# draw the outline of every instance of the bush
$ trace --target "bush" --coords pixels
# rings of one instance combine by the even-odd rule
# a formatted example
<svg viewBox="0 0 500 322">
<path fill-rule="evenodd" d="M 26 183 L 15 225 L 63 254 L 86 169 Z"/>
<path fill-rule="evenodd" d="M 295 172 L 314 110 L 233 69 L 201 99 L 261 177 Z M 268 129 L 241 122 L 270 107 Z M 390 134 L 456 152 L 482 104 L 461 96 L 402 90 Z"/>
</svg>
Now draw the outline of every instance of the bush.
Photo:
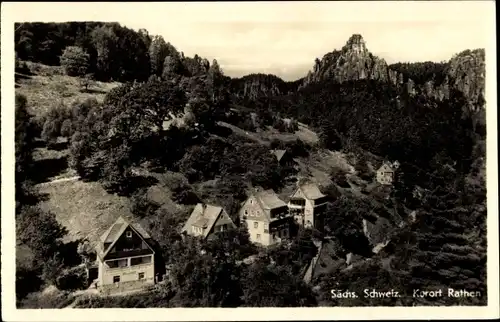
<svg viewBox="0 0 500 322">
<path fill-rule="evenodd" d="M 310 146 L 301 140 L 300 139 L 296 139 L 296 140 L 289 142 L 286 143 L 286 147 L 287 149 L 293 156 L 306 157 L 309 155 L 309 151 L 312 147 Z"/>
<path fill-rule="evenodd" d="M 138 217 L 141 218 L 152 216 L 160 207 L 160 205 L 154 201 L 150 200 L 146 197 L 146 192 L 144 189 L 140 189 L 131 196 L 130 201 L 130 209 L 133 214 Z"/>
<path fill-rule="evenodd" d="M 48 309 L 63 308 L 71 304 L 74 299 L 74 297 L 70 295 L 65 292 L 61 292 L 57 290 L 52 291 L 54 292 L 46 293 L 33 293 L 29 295 L 23 300 L 19 304 L 20 307 L 30 309 Z"/>
<path fill-rule="evenodd" d="M 55 144 L 60 133 L 60 128 L 58 123 L 57 120 L 55 120 L 47 119 L 44 124 L 43 127 L 41 135 L 42 140 L 44 140 L 48 146 Z"/>
<path fill-rule="evenodd" d="M 67 108 L 61 103 L 61 104 L 49 110 L 43 117 L 44 121 L 42 130 L 41 137 L 46 143 L 50 145 L 56 142 L 57 138 L 62 135 L 63 123 L 67 120 L 64 130 L 66 135 L 70 131 L 72 126 L 70 126 L 71 120 L 71 111 Z"/>
<path fill-rule="evenodd" d="M 78 268 L 63 271 L 56 279 L 56 286 L 61 290 L 67 290 L 72 291 L 86 288 L 88 283 L 85 268 L 82 266 L 76 267 Z"/>
<path fill-rule="evenodd" d="M 253 121 L 249 116 L 248 118 L 246 118 L 242 121 L 238 122 L 237 126 L 246 131 L 256 132 L 254 131 L 258 130 Z"/>
<path fill-rule="evenodd" d="M 60 62 L 61 65 L 64 69 L 68 76 L 81 76 L 85 75 L 89 66 L 89 56 L 81 47 L 75 46 L 68 46 L 64 51 L 61 57 Z"/>
<path fill-rule="evenodd" d="M 60 132 L 61 136 L 69 138 L 73 135 L 73 127 L 72 123 L 70 119 L 65 119 L 62 124 L 61 127 Z"/>
<path fill-rule="evenodd" d="M 27 65 L 26 62 L 22 62 L 18 60 L 16 60 L 15 65 L 15 72 L 18 73 L 29 75 L 31 74 L 31 71 Z"/>
<path fill-rule="evenodd" d="M 282 146 L 282 141 L 278 139 L 274 138 L 276 139 L 272 139 L 272 141 L 270 143 L 270 148 L 273 149 L 280 149 Z"/>
<path fill-rule="evenodd" d="M 168 172 L 163 174 L 160 180 L 161 185 L 170 189 L 172 193 L 172 200 L 180 204 L 191 205 L 200 202 L 198 197 L 189 184 L 188 180 L 182 174 L 173 172 Z"/>
<path fill-rule="evenodd" d="M 341 192 L 339 190 L 335 184 L 331 184 L 322 189 L 322 190 L 326 196 L 328 196 L 329 199 L 333 201 L 342 196 Z"/>
<path fill-rule="evenodd" d="M 92 74 L 86 74 L 85 76 L 80 79 L 80 86 L 84 87 L 85 91 L 88 91 L 88 88 L 93 85 L 94 85 L 94 75 Z"/>
<path fill-rule="evenodd" d="M 173 199 L 174 201 L 180 204 L 187 205 L 192 205 L 197 203 L 201 201 L 199 199 L 198 197 L 194 191 L 185 189 L 181 189 L 174 192 Z"/>
<path fill-rule="evenodd" d="M 343 188 L 349 188 L 350 186 L 347 180 L 346 176 L 347 172 L 342 169 L 336 168 L 332 170 L 331 175 L 331 179 L 338 185 Z"/>
</svg>

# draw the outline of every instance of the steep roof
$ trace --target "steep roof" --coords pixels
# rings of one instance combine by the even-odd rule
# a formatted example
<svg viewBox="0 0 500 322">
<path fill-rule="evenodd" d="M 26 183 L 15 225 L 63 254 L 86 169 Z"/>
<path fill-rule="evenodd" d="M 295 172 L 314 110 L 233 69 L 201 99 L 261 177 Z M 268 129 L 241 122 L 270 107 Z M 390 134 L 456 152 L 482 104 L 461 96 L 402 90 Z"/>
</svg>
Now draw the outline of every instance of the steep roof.
<svg viewBox="0 0 500 322">
<path fill-rule="evenodd" d="M 307 199 L 314 200 L 325 197 L 326 196 L 322 193 L 317 185 L 313 183 L 307 183 L 300 185 L 300 188 Z"/>
<path fill-rule="evenodd" d="M 325 195 L 321 192 L 319 188 L 315 183 L 308 182 L 306 183 L 299 184 L 292 194 L 292 197 L 296 194 L 299 189 L 301 189 L 300 190 L 304 196 L 306 198 L 310 200 L 316 200 L 325 197 Z"/>
<path fill-rule="evenodd" d="M 125 231 L 130 226 L 142 239 L 146 240 L 151 238 L 149 234 L 145 231 L 141 225 L 137 223 L 131 223 L 121 216 L 101 235 L 100 239 L 103 244 L 111 244 L 107 247 L 103 249 L 104 245 L 99 245 L 98 250 L 99 254 L 104 257 L 112 247 L 113 245 Z"/>
<path fill-rule="evenodd" d="M 284 201 L 282 201 L 272 189 L 268 189 L 268 190 L 259 191 L 254 194 L 254 195 L 260 204 L 263 209 L 268 210 L 284 207 L 286 207 L 286 205 Z"/>
<path fill-rule="evenodd" d="M 386 171 L 394 171 L 394 170 L 391 163 L 386 161 L 380 166 L 380 167 L 377 171 L 385 170 Z"/>
<path fill-rule="evenodd" d="M 121 216 L 100 236 L 101 242 L 106 243 L 111 243 L 118 239 L 119 236 L 125 231 L 128 226 L 132 226 L 133 229 L 145 239 L 149 239 L 150 235 L 137 223 L 131 223 L 129 222 Z"/>
<path fill-rule="evenodd" d="M 181 232 L 189 231 L 192 226 L 200 227 L 204 229 L 203 233 L 203 237 L 206 238 L 211 230 L 213 226 L 223 211 L 222 207 L 206 204 L 198 203 L 195 207 L 193 211 L 185 224 L 182 229 Z"/>
<path fill-rule="evenodd" d="M 275 155 L 278 161 L 282 161 L 281 160 L 285 154 L 286 152 L 286 150 L 271 150 L 271 153 Z"/>
<path fill-rule="evenodd" d="M 280 199 L 276 193 L 271 189 L 266 190 L 255 191 L 251 194 L 253 195 L 244 202 L 247 203 L 249 199 L 254 198 L 262 211 L 252 215 L 252 219 L 257 220 L 268 222 L 279 219 L 278 217 L 274 218 L 272 214 L 273 210 L 283 208 L 288 209 L 286 203 Z"/>
</svg>

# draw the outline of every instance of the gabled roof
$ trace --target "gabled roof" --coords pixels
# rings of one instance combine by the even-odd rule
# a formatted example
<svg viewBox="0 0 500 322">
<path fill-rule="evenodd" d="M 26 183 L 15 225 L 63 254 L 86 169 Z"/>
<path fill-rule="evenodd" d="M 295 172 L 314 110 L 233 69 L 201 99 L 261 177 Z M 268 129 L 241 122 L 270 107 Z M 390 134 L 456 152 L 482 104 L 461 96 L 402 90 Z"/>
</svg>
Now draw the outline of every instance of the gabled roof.
<svg viewBox="0 0 500 322">
<path fill-rule="evenodd" d="M 316 200 L 325 197 L 325 195 L 321 192 L 319 188 L 315 183 L 307 182 L 308 183 L 303 183 L 298 185 L 298 186 L 291 195 L 292 195 L 292 197 L 296 194 L 299 189 L 305 197 L 306 198 L 310 200 Z"/>
<path fill-rule="evenodd" d="M 195 207 L 193 211 L 185 224 L 180 232 L 189 232 L 192 226 L 198 227 L 204 229 L 202 237 L 206 238 L 217 220 L 223 212 L 223 208 L 217 206 L 206 204 L 198 203 Z"/>
<path fill-rule="evenodd" d="M 261 206 L 264 210 L 270 210 L 283 207 L 287 207 L 286 206 L 285 202 L 280 199 L 276 193 L 271 189 L 267 189 L 269 190 L 264 190 L 254 193 L 254 195 L 257 200 Z"/>
<path fill-rule="evenodd" d="M 150 235 L 137 223 L 131 223 L 126 220 L 121 216 L 115 221 L 115 223 L 110 226 L 106 232 L 102 234 L 100 238 L 101 242 L 106 243 L 111 243 L 118 239 L 119 236 L 125 231 L 128 226 L 132 226 L 133 229 L 144 239 L 149 239 Z"/>
<path fill-rule="evenodd" d="M 282 161 L 281 160 L 285 154 L 286 152 L 286 150 L 271 150 L 270 152 L 275 155 L 278 161 Z"/>
<path fill-rule="evenodd" d="M 303 193 L 306 198 L 310 200 L 316 200 L 325 197 L 325 196 L 320 190 L 318 186 L 314 183 L 305 183 L 299 186 L 299 188 Z"/>
<path fill-rule="evenodd" d="M 137 223 L 131 223 L 125 219 L 121 216 L 101 235 L 100 239 L 103 244 L 110 244 L 108 247 L 102 248 L 105 246 L 101 244 L 97 252 L 101 257 L 105 257 L 109 251 L 125 231 L 129 227 L 143 239 L 150 248 L 152 247 L 148 244 L 146 240 L 151 238 L 149 234 Z"/>
<path fill-rule="evenodd" d="M 272 211 L 276 209 L 283 208 L 288 209 L 286 203 L 278 197 L 278 195 L 271 189 L 267 189 L 269 190 L 254 191 L 250 197 L 244 202 L 246 203 L 252 198 L 254 198 L 261 209 L 260 215 L 254 214 L 251 219 L 269 222 L 280 219 L 272 217 Z"/>
<path fill-rule="evenodd" d="M 380 168 L 376 171 L 385 170 L 383 169 L 387 170 L 394 171 L 394 170 L 391 163 L 386 161 L 380 166 Z"/>
</svg>

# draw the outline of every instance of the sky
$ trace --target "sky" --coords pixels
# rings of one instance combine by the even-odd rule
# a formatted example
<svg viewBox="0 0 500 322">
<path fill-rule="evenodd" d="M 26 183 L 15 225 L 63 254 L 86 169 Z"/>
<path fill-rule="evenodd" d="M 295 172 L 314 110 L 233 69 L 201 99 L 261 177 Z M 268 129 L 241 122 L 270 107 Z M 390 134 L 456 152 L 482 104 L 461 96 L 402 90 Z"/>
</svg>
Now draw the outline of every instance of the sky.
<svg viewBox="0 0 500 322">
<path fill-rule="evenodd" d="M 402 61 L 438 61 L 449 60 L 454 54 L 466 49 L 485 48 L 491 38 L 491 19 L 486 19 L 494 13 L 494 3 L 490 1 L 401 1 L 365 2 L 361 1 L 343 2 L 309 2 L 266 2 L 130 3 L 59 3 L 51 5 L 33 3 L 28 6 L 22 4 L 24 21 L 60 21 L 85 20 L 116 21 L 132 29 L 146 28 L 151 35 L 160 35 L 188 57 L 197 54 L 210 60 L 216 59 L 226 75 L 236 77 L 251 73 L 272 73 L 286 80 L 293 80 L 304 76 L 313 65 L 314 60 L 335 49 L 340 49 L 352 34 L 357 33 L 363 36 L 369 51 L 391 63 Z"/>
</svg>

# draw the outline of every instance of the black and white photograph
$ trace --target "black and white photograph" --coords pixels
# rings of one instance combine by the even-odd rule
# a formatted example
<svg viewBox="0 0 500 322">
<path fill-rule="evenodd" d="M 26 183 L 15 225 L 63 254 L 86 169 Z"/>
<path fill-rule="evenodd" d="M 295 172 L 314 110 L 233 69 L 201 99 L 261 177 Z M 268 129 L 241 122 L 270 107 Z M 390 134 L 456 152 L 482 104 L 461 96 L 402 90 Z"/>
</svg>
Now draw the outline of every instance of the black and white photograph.
<svg viewBox="0 0 500 322">
<path fill-rule="evenodd" d="M 169 309 L 212 308 L 204 313 L 190 313 L 190 319 L 217 320 L 271 319 L 261 309 L 271 309 L 273 319 L 316 319 L 311 307 L 328 312 L 318 316 L 335 318 L 337 308 L 399 309 L 402 316 L 425 317 L 425 307 L 446 308 L 451 317 L 465 316 L 468 309 L 474 317 L 498 317 L 498 224 L 495 8 L 494 1 L 331 1 L 277 2 L 2 3 L 2 306 L 10 309 L 4 320 L 118 320 L 95 309 L 136 309 L 120 313 L 121 319 L 184 319 Z M 147 312 L 154 308 L 166 309 L 161 314 Z M 236 309 L 225 315 L 218 309 Z"/>
</svg>

